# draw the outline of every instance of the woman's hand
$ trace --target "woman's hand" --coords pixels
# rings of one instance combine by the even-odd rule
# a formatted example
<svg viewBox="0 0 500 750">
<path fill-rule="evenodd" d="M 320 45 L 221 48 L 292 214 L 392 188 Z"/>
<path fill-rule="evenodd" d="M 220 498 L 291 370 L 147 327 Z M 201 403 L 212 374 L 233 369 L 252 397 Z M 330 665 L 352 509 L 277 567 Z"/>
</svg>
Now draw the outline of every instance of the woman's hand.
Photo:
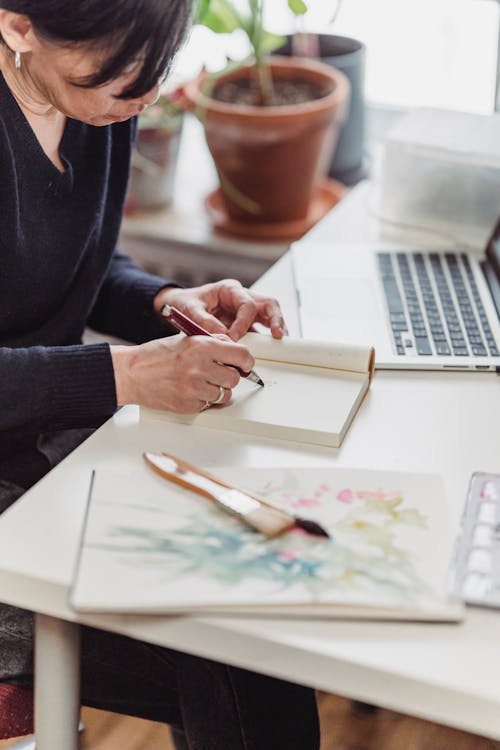
<svg viewBox="0 0 500 750">
<path fill-rule="evenodd" d="M 165 304 L 174 306 L 211 333 L 225 334 L 235 341 L 242 337 L 256 322 L 269 328 L 274 338 L 281 339 L 287 332 L 280 306 L 276 299 L 259 295 L 243 287 L 240 282 L 232 279 L 226 279 L 214 283 L 210 283 L 197 287 L 185 289 L 171 287 L 161 290 L 155 298 L 154 305 L 158 313 Z"/>
<path fill-rule="evenodd" d="M 111 346 L 111 353 L 114 370 L 118 405 L 133 404 L 183 414 L 196 413 L 215 402 L 225 404 L 230 400 L 232 389 L 238 384 L 240 376 L 235 366 L 248 373 L 254 367 L 254 359 L 248 349 L 225 336 L 216 337 L 198 336 L 187 337 L 180 335 L 155 340 L 136 346 Z"/>
</svg>

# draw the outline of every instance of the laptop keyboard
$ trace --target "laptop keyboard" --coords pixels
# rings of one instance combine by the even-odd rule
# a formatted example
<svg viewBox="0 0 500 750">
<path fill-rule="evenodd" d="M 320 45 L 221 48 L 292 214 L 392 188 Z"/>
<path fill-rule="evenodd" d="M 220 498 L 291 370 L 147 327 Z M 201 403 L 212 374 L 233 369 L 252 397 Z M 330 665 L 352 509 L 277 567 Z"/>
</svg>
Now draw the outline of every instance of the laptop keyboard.
<svg viewBox="0 0 500 750">
<path fill-rule="evenodd" d="M 464 254 L 418 253 L 377 253 L 377 260 L 388 308 L 395 349 L 399 355 L 482 356 L 499 356 L 499 351 L 481 299 L 468 257 Z"/>
</svg>

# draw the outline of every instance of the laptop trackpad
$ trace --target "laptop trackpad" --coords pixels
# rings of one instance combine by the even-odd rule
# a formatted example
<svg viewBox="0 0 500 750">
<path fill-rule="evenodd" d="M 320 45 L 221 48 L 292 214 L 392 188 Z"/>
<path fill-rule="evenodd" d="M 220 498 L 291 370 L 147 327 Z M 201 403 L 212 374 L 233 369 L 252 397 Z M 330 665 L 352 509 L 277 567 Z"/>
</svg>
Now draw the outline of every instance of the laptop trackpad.
<svg viewBox="0 0 500 750">
<path fill-rule="evenodd" d="M 301 282 L 300 295 L 300 313 L 302 333 L 303 337 L 354 343 L 374 343 L 379 337 L 384 326 L 382 318 L 383 313 L 380 308 L 374 286 L 368 279 L 308 279 Z"/>
</svg>

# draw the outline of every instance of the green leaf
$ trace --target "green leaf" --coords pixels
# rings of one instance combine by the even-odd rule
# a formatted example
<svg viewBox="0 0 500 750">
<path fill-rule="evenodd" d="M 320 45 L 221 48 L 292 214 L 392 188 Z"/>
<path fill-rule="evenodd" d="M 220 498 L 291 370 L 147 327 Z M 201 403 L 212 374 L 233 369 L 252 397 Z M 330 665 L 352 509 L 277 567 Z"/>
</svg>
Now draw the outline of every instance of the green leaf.
<svg viewBox="0 0 500 750">
<path fill-rule="evenodd" d="M 197 22 L 217 33 L 231 33 L 237 29 L 242 27 L 242 20 L 235 10 L 227 0 L 202 0 L 199 10 Z"/>
<path fill-rule="evenodd" d="M 197 11 L 195 5 L 195 23 L 202 23 L 202 19 L 206 16 L 210 6 L 211 0 L 198 0 Z"/>
<path fill-rule="evenodd" d="M 308 9 L 306 3 L 302 0 L 288 0 L 288 5 L 291 11 L 296 15 L 304 15 Z"/>
<path fill-rule="evenodd" d="M 262 35 L 261 46 L 263 54 L 269 54 L 276 50 L 285 45 L 286 41 L 286 38 L 269 32 L 264 31 Z"/>
</svg>

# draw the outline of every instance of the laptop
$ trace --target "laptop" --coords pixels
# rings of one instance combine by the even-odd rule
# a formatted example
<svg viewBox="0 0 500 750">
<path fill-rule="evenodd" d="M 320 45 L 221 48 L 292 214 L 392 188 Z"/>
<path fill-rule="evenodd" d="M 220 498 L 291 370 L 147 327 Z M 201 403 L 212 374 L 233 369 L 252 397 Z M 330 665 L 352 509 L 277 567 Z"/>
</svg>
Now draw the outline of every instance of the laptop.
<svg viewBox="0 0 500 750">
<path fill-rule="evenodd" d="M 303 337 L 345 343 L 374 345 L 376 353 L 376 367 L 380 369 L 424 369 L 500 371 L 500 216 L 482 253 L 464 252 L 376 245 L 322 244 L 295 243 L 292 247 L 292 264 L 298 302 L 300 329 Z"/>
</svg>

